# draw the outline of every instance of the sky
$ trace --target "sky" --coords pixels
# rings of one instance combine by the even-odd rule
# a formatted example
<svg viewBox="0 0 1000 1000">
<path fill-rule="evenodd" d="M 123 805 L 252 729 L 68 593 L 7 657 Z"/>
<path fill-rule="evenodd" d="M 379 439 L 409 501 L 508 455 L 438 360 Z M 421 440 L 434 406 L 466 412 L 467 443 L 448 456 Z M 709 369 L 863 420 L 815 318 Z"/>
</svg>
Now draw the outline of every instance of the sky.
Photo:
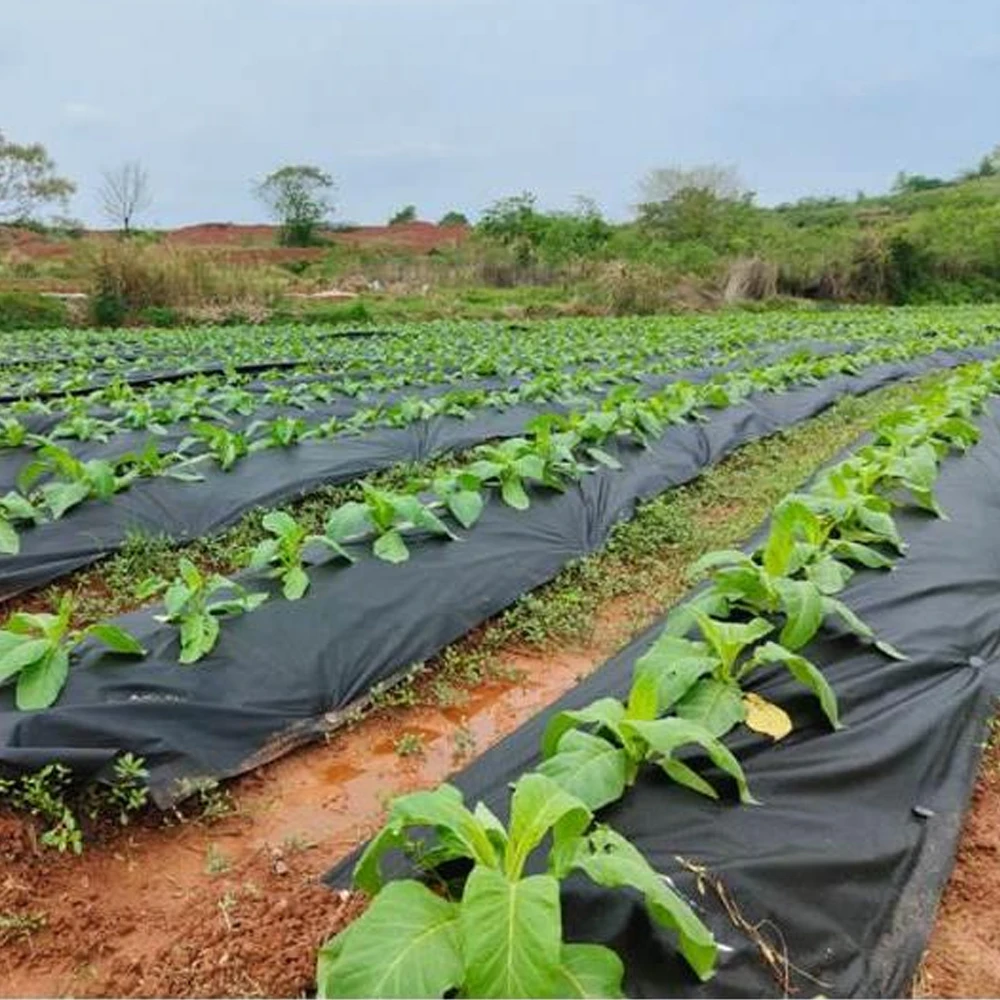
<svg viewBox="0 0 1000 1000">
<path fill-rule="evenodd" d="M 473 216 L 499 197 L 530 189 L 544 208 L 569 208 L 578 194 L 593 198 L 611 219 L 630 216 L 640 176 L 656 166 L 732 163 L 763 205 L 815 196 L 884 192 L 897 171 L 952 176 L 1000 142 L 1000 0 L 455 0 L 0 0 L 0 128 L 12 142 L 40 141 L 79 188 L 68 213 L 93 225 L 101 222 L 96 193 L 102 170 L 135 159 L 147 166 L 154 199 L 141 224 L 166 228 L 195 222 L 263 222 L 266 212 L 253 196 L 253 182 L 284 163 L 315 163 L 337 179 L 335 220 L 377 224 L 409 202 L 431 221 L 453 208 Z"/>
</svg>

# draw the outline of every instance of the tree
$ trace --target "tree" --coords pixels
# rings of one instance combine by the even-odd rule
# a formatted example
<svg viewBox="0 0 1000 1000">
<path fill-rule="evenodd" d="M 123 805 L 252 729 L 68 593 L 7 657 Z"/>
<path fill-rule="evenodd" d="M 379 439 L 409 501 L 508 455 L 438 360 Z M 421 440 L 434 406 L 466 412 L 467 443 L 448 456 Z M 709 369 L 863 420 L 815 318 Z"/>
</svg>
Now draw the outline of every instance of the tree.
<svg viewBox="0 0 1000 1000">
<path fill-rule="evenodd" d="M 315 242 L 316 231 L 334 208 L 330 195 L 335 188 L 334 178 L 317 167 L 309 165 L 287 165 L 274 171 L 257 184 L 255 189 L 257 196 L 281 225 L 281 243 L 290 246 L 308 246 Z"/>
<path fill-rule="evenodd" d="M 391 226 L 411 223 L 417 220 L 417 211 L 415 205 L 410 204 L 404 207 L 391 217 L 388 224 Z"/>
<path fill-rule="evenodd" d="M 898 194 L 910 193 L 936 189 L 947 186 L 948 182 L 940 178 L 917 174 L 908 174 L 904 171 L 900 171 L 894 180 L 892 192 Z"/>
<path fill-rule="evenodd" d="M 106 219 L 122 231 L 123 236 L 130 236 L 135 218 L 148 210 L 152 203 L 148 173 L 139 161 L 129 161 L 114 169 L 106 169 L 102 171 L 102 181 L 98 194 L 101 210 Z"/>
<path fill-rule="evenodd" d="M 450 210 L 444 214 L 438 222 L 438 226 L 467 226 L 470 222 L 465 214 L 456 210 Z"/>
<path fill-rule="evenodd" d="M 708 193 L 718 200 L 733 201 L 745 199 L 748 194 L 735 167 L 730 165 L 707 164 L 686 168 L 672 166 L 651 170 L 639 183 L 641 204 L 669 202 L 684 192 L 695 191 Z"/>
<path fill-rule="evenodd" d="M 17 221 L 30 219 L 39 206 L 48 203 L 56 203 L 63 207 L 76 189 L 75 183 L 55 174 L 55 164 L 42 144 L 21 145 L 8 141 L 0 130 L 0 221 Z"/>
</svg>

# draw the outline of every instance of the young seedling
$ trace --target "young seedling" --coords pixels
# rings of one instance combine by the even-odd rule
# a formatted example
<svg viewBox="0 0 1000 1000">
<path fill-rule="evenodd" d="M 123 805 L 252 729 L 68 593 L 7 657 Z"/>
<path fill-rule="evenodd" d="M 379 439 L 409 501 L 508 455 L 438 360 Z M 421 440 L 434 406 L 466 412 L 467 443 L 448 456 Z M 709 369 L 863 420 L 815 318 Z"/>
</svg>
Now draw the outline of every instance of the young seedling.
<svg viewBox="0 0 1000 1000">
<path fill-rule="evenodd" d="M 56 702 L 67 680 L 71 656 L 75 648 L 84 638 L 91 637 L 106 646 L 114 654 L 142 657 L 146 652 L 136 639 L 120 627 L 107 623 L 96 624 L 83 629 L 70 629 L 73 606 L 71 597 L 67 594 L 61 599 L 57 614 L 17 612 L 11 615 L 0 635 L 0 685 L 16 679 L 15 702 L 19 710 L 26 711 L 47 708 Z"/>
<path fill-rule="evenodd" d="M 391 563 L 405 562 L 409 557 L 409 550 L 403 538 L 403 531 L 414 529 L 453 539 L 455 535 L 431 508 L 414 495 L 388 492 L 363 484 L 364 500 L 346 502 L 331 513 L 326 524 L 326 537 L 338 546 L 364 538 L 374 533 L 373 552 L 377 557 Z"/>
<path fill-rule="evenodd" d="M 61 477 L 42 484 L 32 496 L 37 505 L 47 510 L 52 520 L 58 520 L 70 509 L 89 499 L 108 500 L 116 493 L 127 488 L 138 474 L 134 469 L 119 475 L 113 462 L 97 459 L 82 461 L 62 447 L 48 443 L 38 451 L 39 457 L 22 469 L 17 480 L 19 489 L 25 493 L 41 475 L 51 472 Z"/>
<path fill-rule="evenodd" d="M 262 525 L 273 537 L 260 541 L 251 556 L 250 569 L 255 571 L 268 570 L 267 576 L 282 580 L 283 594 L 287 600 L 299 600 L 309 588 L 309 578 L 303 565 L 304 550 L 311 544 L 321 545 L 338 557 L 352 563 L 355 559 L 340 545 L 328 536 L 312 535 L 290 515 L 282 511 L 273 511 L 263 516 Z"/>
<path fill-rule="evenodd" d="M 179 662 L 183 664 L 195 663 L 213 650 L 220 634 L 220 618 L 236 616 L 254 610 L 267 600 L 267 593 L 249 593 L 241 586 L 218 574 L 204 575 L 189 559 L 183 558 L 178 563 L 178 574 L 171 582 L 159 577 L 150 578 L 140 585 L 137 596 L 143 600 L 163 592 L 166 613 L 155 617 L 159 621 L 178 625 L 181 647 Z M 212 600 L 222 590 L 227 596 Z"/>
</svg>

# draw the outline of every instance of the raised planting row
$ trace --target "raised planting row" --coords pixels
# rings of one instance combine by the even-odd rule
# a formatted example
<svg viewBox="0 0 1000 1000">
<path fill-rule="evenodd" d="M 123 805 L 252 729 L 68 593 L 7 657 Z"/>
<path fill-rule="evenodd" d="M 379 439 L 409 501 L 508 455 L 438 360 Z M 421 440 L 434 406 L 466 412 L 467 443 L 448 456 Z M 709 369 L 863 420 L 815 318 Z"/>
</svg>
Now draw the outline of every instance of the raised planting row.
<svg viewBox="0 0 1000 1000">
<path fill-rule="evenodd" d="M 308 369 L 320 363 L 331 371 L 380 377 L 387 372 L 406 372 L 437 382 L 456 374 L 510 377 L 524 372 L 556 370 L 578 363 L 616 364 L 645 355 L 652 357 L 668 351 L 697 350 L 704 357 L 707 341 L 720 350 L 760 346 L 804 335 L 797 327 L 778 331 L 773 323 L 725 323 L 715 320 L 700 330 L 671 318 L 596 320 L 586 318 L 515 325 L 497 323 L 447 322 L 402 325 L 391 333 L 369 338 L 332 337 L 315 327 L 260 328 L 177 331 L 153 350 L 93 353 L 83 348 L 78 358 L 53 361 L 24 359 L 0 374 L 0 394 L 18 398 L 32 395 L 85 392 L 113 380 L 148 382 L 196 372 L 258 371 L 302 366 Z M 46 333 L 63 341 L 72 352 L 76 341 L 75 331 Z M 17 335 L 4 335 L 12 350 Z"/>
<path fill-rule="evenodd" d="M 433 382 L 446 380 L 459 372 L 478 377 L 502 377 L 562 370 L 573 364 L 617 365 L 644 356 L 694 352 L 702 365 L 715 362 L 715 353 L 789 343 L 869 343 L 883 336 L 892 338 L 900 332 L 963 331 L 991 322 L 990 310 L 983 307 L 951 307 L 902 310 L 856 309 L 820 313 L 602 319 L 579 318 L 515 324 L 464 321 L 404 324 L 378 336 L 346 337 L 315 326 L 284 326 L 94 333 L 72 330 L 38 332 L 0 334 L 0 347 L 10 366 L 0 370 L 0 398 L 17 399 L 64 393 L 84 393 L 116 381 L 145 383 L 200 372 L 234 373 L 289 369 L 308 371 L 319 367 L 332 373 L 380 377 L 390 372 L 411 372 Z M 46 360 L 46 352 L 58 349 L 63 360 Z"/>
<path fill-rule="evenodd" d="M 853 983 L 883 985 L 891 975 L 878 964 L 892 959 L 880 943 L 863 936 L 837 940 L 815 923 L 827 905 L 840 919 L 845 907 L 856 927 L 885 927 L 886 941 L 898 952 L 907 932 L 889 926 L 910 910 L 884 912 L 883 895 L 813 900 L 809 932 L 797 930 L 794 910 L 751 925 L 731 902 L 713 928 L 665 874 L 622 831 L 632 827 L 646 843 L 660 838 L 659 858 L 679 850 L 657 826 L 678 832 L 677 815 L 650 811 L 650 772 L 708 800 L 730 787 L 745 805 L 754 797 L 739 758 L 720 738 L 743 726 L 779 741 L 793 725 L 786 710 L 747 686 L 758 673 L 780 669 L 811 694 L 832 729 L 841 727 L 837 694 L 807 652 L 827 623 L 839 659 L 853 657 L 843 629 L 867 645 L 866 675 L 906 656 L 880 639 L 839 597 L 856 572 L 892 570 L 907 550 L 896 520 L 909 509 L 941 517 L 934 486 L 945 455 L 970 449 L 981 435 L 975 420 L 991 394 L 1000 393 L 1000 362 L 964 368 L 920 400 L 878 422 L 872 441 L 778 504 L 763 543 L 750 553 L 723 550 L 700 559 L 693 572 L 709 576 L 708 586 L 669 615 L 661 634 L 644 643 L 623 698 L 605 696 L 573 708 L 557 707 L 526 727 L 538 742 L 534 754 L 516 734 L 474 765 L 472 783 L 491 794 L 470 810 L 452 785 L 400 797 L 390 805 L 387 826 L 366 848 L 354 868 L 354 886 L 373 897 L 365 914 L 321 948 L 316 975 L 320 996 L 621 996 L 625 979 L 655 996 L 686 987 L 684 974 L 664 959 L 657 928 L 665 929 L 694 977 L 707 981 L 722 964 L 740 962 L 719 991 L 748 996 L 790 987 L 793 978 L 823 993 L 838 987 L 772 944 L 763 926 L 776 927 L 782 945 L 802 943 Z M 859 824 L 862 858 L 855 877 L 894 900 L 912 873 L 927 877 L 905 823 L 913 821 L 911 790 L 894 789 L 902 816 L 883 816 L 884 833 L 867 822 L 870 764 L 831 742 L 830 752 L 790 739 L 776 776 L 793 792 L 772 821 L 765 801 L 758 819 L 741 825 L 748 837 L 768 826 L 765 867 L 784 869 L 774 852 L 793 851 L 798 882 L 790 897 L 827 883 L 826 873 L 850 879 L 852 845 L 823 839 L 813 808 L 801 821 L 794 813 L 794 787 L 829 789 L 839 826 Z M 605 890 L 637 889 L 650 922 L 636 922 Z M 977 710 L 964 695 L 948 707 L 954 719 L 982 716 L 983 688 L 977 677 Z M 818 838 L 810 854 L 797 841 L 781 842 L 782 823 Z M 702 808 L 709 830 L 714 807 L 727 829 L 739 825 L 734 805 Z M 889 773 L 907 769 L 899 745 L 879 748 Z M 738 738 L 762 771 L 774 751 Z M 685 861 L 704 893 L 716 880 L 706 868 Z M 939 885 L 943 835 L 936 832 L 929 851 Z M 872 838 L 908 845 L 889 861 Z M 626 969 L 608 940 L 619 941 L 639 967 Z M 382 869 L 389 853 L 409 859 L 386 876 Z M 742 846 L 719 835 L 709 849 L 737 851 Z M 794 759 L 803 754 L 814 772 L 809 786 Z M 908 663 L 900 661 L 891 681 L 903 687 Z M 629 810 L 628 799 L 642 791 L 646 809 Z M 947 785 L 971 781 L 964 763 Z M 927 697 L 927 674 L 913 682 L 919 697 Z M 598 819 L 597 811 L 622 820 L 620 830 Z M 535 764 L 518 777 L 510 769 L 533 758 Z M 924 926 L 934 908 L 910 912 Z M 778 983 L 758 978 L 769 963 Z M 882 697 L 887 711 L 899 715 L 893 698 Z M 921 814 L 930 823 L 935 809 L 920 805 Z M 574 926 L 571 938 L 562 934 L 565 919 Z M 756 979 L 744 966 L 757 959 Z M 579 874 L 597 888 L 582 890 Z M 721 948 L 719 934 L 738 946 Z M 578 909 L 563 906 L 570 892 Z"/>
<path fill-rule="evenodd" d="M 25 771 L 58 761 L 81 774 L 108 773 L 116 754 L 129 752 L 146 760 L 152 799 L 165 807 L 200 780 L 235 775 L 338 726 L 380 685 L 402 675 L 557 574 L 569 561 L 600 548 L 618 521 L 631 516 L 637 502 L 691 479 L 739 446 L 816 415 L 845 393 L 865 392 L 935 367 L 927 359 L 910 367 L 890 366 L 780 394 L 765 394 L 712 413 L 707 420 L 662 425 L 672 412 L 684 413 L 685 398 L 663 399 L 658 436 L 645 428 L 647 447 L 611 431 L 603 442 L 582 436 L 595 420 L 598 431 L 607 413 L 542 422 L 530 438 L 480 453 L 449 471 L 444 463 L 431 486 L 441 494 L 366 491 L 357 502 L 331 510 L 321 547 L 333 550 L 323 558 L 304 550 L 302 524 L 271 517 L 272 539 L 255 553 L 259 570 L 241 577 L 242 592 L 188 566 L 177 580 L 151 583 L 148 591 L 162 590 L 165 604 L 114 620 L 149 653 L 133 668 L 123 656 L 102 652 L 92 636 L 75 651 L 72 668 L 64 675 L 60 656 L 45 693 L 53 697 L 66 681 L 58 703 L 44 710 L 17 711 L 15 690 L 0 691 L 0 762 Z M 476 517 L 474 528 L 456 542 L 461 517 Z M 596 445 L 618 469 L 587 454 Z M 302 599 L 275 600 L 283 591 L 294 597 L 308 584 Z M 505 500 L 518 504 L 530 499 L 530 515 Z M 565 489 L 545 487 L 545 474 Z M 372 545 L 380 558 L 361 558 Z M 177 666 L 180 655 L 199 666 Z M 352 567 L 338 550 L 358 559 Z"/>
<path fill-rule="evenodd" d="M 474 448 L 466 460 L 440 472 L 430 484 L 416 480 L 409 491 L 391 492 L 365 486 L 363 500 L 347 502 L 329 511 L 324 534 L 310 534 L 289 514 L 278 510 L 264 516 L 263 525 L 271 536 L 252 553 L 247 569 L 280 580 L 285 599 L 300 600 L 309 588 L 308 568 L 321 553 L 323 572 L 329 572 L 330 560 L 354 563 L 353 543 L 370 543 L 373 556 L 393 564 L 409 559 L 405 535 L 418 533 L 456 541 L 458 528 L 469 530 L 479 521 L 489 492 L 494 491 L 506 506 L 522 512 L 530 507 L 528 488 L 560 490 L 601 468 L 621 470 L 621 462 L 606 449 L 610 443 L 647 449 L 668 427 L 698 416 L 699 408 L 734 406 L 763 386 L 773 389 L 820 379 L 842 371 L 861 371 L 873 361 L 908 353 L 909 345 L 894 345 L 854 356 L 831 356 L 724 375 L 700 385 L 677 381 L 643 398 L 632 389 L 612 392 L 599 408 L 537 415 L 525 425 L 525 435 Z M 27 469 L 29 481 L 50 466 L 69 478 L 49 480 L 28 496 L 12 493 L 3 500 L 7 510 L 23 520 L 56 521 L 78 504 L 91 499 L 108 500 L 146 472 L 184 479 L 196 478 L 195 459 L 142 464 L 136 456 L 123 469 L 101 459 L 82 462 L 62 450 L 47 445 L 37 463 Z M 190 562 L 182 561 L 178 579 L 145 581 L 135 593 L 139 602 L 163 593 L 166 610 L 159 620 L 178 626 L 181 664 L 193 663 L 210 653 L 219 639 L 221 621 L 257 609 L 267 598 L 267 593 L 247 593 L 242 586 L 221 576 L 205 577 Z M 85 636 L 67 631 L 73 609 L 65 602 L 56 615 L 23 619 L 15 614 L 8 628 L 31 639 L 0 651 L 0 682 L 17 677 L 15 703 L 22 712 L 46 708 L 55 702 L 68 676 L 69 651 Z M 144 648 L 120 629 L 107 625 L 87 632 L 116 653 L 141 657 Z M 241 450 L 209 452 L 225 471 L 253 447 L 244 440 Z M 0 540 L 16 552 L 20 542 L 9 522 L 0 521 Z M 288 446 L 298 442 L 271 434 L 257 441 L 265 447 Z"/>
<path fill-rule="evenodd" d="M 21 491 L 9 490 L 0 500 L 0 570 L 0 600 L 39 585 L 115 550 L 135 531 L 179 540 L 210 535 L 256 505 L 268 506 L 321 485 L 342 482 L 401 461 L 418 460 L 469 447 L 485 440 L 522 435 L 532 420 L 553 410 L 564 415 L 566 406 L 536 401 L 587 384 L 575 376 L 525 382 L 513 389 L 486 392 L 458 391 L 439 397 L 409 398 L 388 405 L 358 409 L 348 418 L 329 417 L 312 423 L 303 417 L 280 416 L 233 431 L 220 423 L 196 422 L 186 438 L 161 450 L 153 440 L 145 448 L 114 458 L 80 458 L 55 441 L 40 445 L 36 459 L 18 468 Z M 621 385 L 606 392 L 600 420 L 589 418 L 583 432 L 591 450 L 609 436 L 643 433 L 643 423 L 654 429 L 703 407 L 722 407 L 738 402 L 753 392 L 828 379 L 838 372 L 862 372 L 894 359 L 898 378 L 912 373 L 907 366 L 928 358 L 945 367 L 977 355 L 967 352 L 987 338 L 983 331 L 946 338 L 960 351 L 929 353 L 939 339 L 918 336 L 848 354 L 800 357 L 746 370 L 736 369 L 697 384 L 662 377 L 657 392 Z M 264 451 L 273 452 L 269 460 L 241 468 L 243 458 Z M 288 454 L 279 461 L 273 454 L 276 449 Z"/>
</svg>

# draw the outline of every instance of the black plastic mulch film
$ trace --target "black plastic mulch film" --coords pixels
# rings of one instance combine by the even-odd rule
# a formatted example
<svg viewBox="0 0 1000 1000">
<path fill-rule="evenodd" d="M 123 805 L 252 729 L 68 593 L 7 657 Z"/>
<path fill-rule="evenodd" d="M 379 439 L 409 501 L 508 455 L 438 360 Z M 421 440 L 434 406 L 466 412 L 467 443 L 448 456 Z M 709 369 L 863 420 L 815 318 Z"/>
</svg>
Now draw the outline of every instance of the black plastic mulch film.
<svg viewBox="0 0 1000 1000">
<path fill-rule="evenodd" d="M 2 557 L 0 569 L 0 602 L 43 585 L 74 570 L 90 564 L 120 548 L 132 532 L 183 541 L 207 536 L 222 530 L 256 507 L 273 506 L 326 485 L 342 483 L 402 462 L 420 462 L 446 452 L 459 451 L 488 440 L 519 435 L 532 415 L 566 410 L 562 403 L 517 404 L 504 410 L 477 412 L 468 420 L 440 416 L 397 429 L 387 428 L 329 440 L 304 441 L 289 449 L 270 449 L 244 458 L 226 473 L 206 462 L 198 468 L 206 482 L 191 484 L 164 477 L 143 478 L 108 502 L 88 502 L 70 511 L 64 518 L 21 532 L 21 553 Z M 997 348 L 980 348 L 948 352 L 940 351 L 904 362 L 873 366 L 858 376 L 839 376 L 823 381 L 820 397 L 819 410 L 842 394 L 861 394 L 888 382 L 992 355 Z M 129 433 L 110 443 L 86 442 L 71 448 L 81 459 L 117 454 L 123 446 L 140 444 L 140 436 Z M 785 419 L 782 408 L 758 397 L 757 411 L 768 419 L 759 433 L 767 433 L 795 421 Z M 644 379 L 650 388 L 678 379 L 705 380 L 712 372 L 691 370 Z M 22 459 L 0 456 L 0 479 L 12 484 Z M 180 439 L 176 429 L 159 441 L 160 448 Z M 328 411 L 342 413 L 345 403 L 337 403 Z M 798 398 L 793 391 L 780 398 Z"/>
<path fill-rule="evenodd" d="M 477 525 L 459 540 L 412 539 L 410 561 L 394 566 L 366 555 L 354 566 L 329 565 L 312 568 L 310 592 L 300 601 L 283 601 L 277 584 L 256 578 L 244 581 L 254 589 L 269 589 L 273 598 L 252 613 L 224 622 L 216 650 L 194 666 L 179 667 L 177 628 L 156 622 L 157 605 L 116 618 L 150 651 L 142 662 L 109 655 L 91 642 L 82 648 L 57 705 L 38 712 L 17 712 L 10 686 L 0 689 L 0 764 L 33 769 L 58 760 L 80 772 L 97 772 L 123 750 L 146 758 L 153 801 L 166 807 L 190 788 L 190 780 L 230 777 L 322 734 L 378 683 L 393 679 L 555 576 L 569 561 L 599 549 L 616 523 L 632 515 L 636 502 L 692 479 L 737 447 L 815 416 L 844 394 L 866 392 L 941 364 L 940 355 L 907 363 L 877 366 L 857 376 L 831 378 L 816 386 L 780 394 L 759 394 L 742 404 L 711 413 L 709 420 L 673 426 L 646 451 L 627 443 L 613 448 L 624 465 L 620 472 L 600 468 L 563 492 L 534 490 L 530 512 L 517 512 L 492 497 Z M 215 506 L 239 498 L 235 492 L 221 498 L 196 488 L 189 498 L 202 506 L 184 515 L 211 522 Z M 302 459 L 279 451 L 248 467 L 265 478 Z M 237 491 L 242 481 L 238 467 L 218 487 Z"/>
<path fill-rule="evenodd" d="M 861 571 L 842 596 L 866 622 L 910 657 L 894 662 L 845 632 L 827 628 L 803 652 L 820 667 L 838 695 L 844 729 L 831 733 L 812 697 L 780 671 L 752 687 L 791 712 L 796 729 L 778 745 L 747 731 L 728 741 L 742 763 L 759 806 L 711 802 L 646 767 L 635 786 L 598 817 L 628 838 L 687 894 L 724 947 L 716 976 L 704 985 L 696 981 L 662 929 L 650 923 L 639 897 L 600 889 L 580 878 L 567 884 L 562 906 L 566 940 L 602 943 L 616 950 L 625 963 L 628 996 L 781 996 L 786 984 L 799 996 L 908 996 L 954 856 L 989 721 L 1000 692 L 1000 402 L 994 401 L 979 422 L 983 439 L 967 453 L 944 461 L 937 492 L 948 521 L 912 509 L 898 512 L 897 522 L 910 548 L 892 572 Z M 581 707 L 602 696 L 626 696 L 635 663 L 664 627 L 662 619 L 574 689 L 487 752 L 453 779 L 471 804 L 481 799 L 506 819 L 509 783 L 538 764 L 541 737 L 549 717 L 561 710 Z M 756 944 L 734 925 L 709 884 L 719 879 L 749 925 L 757 926 L 783 968 L 777 973 L 764 962 Z M 356 854 L 327 875 L 332 884 L 347 885 Z M 705 869 L 704 890 L 682 860 Z"/>
</svg>

